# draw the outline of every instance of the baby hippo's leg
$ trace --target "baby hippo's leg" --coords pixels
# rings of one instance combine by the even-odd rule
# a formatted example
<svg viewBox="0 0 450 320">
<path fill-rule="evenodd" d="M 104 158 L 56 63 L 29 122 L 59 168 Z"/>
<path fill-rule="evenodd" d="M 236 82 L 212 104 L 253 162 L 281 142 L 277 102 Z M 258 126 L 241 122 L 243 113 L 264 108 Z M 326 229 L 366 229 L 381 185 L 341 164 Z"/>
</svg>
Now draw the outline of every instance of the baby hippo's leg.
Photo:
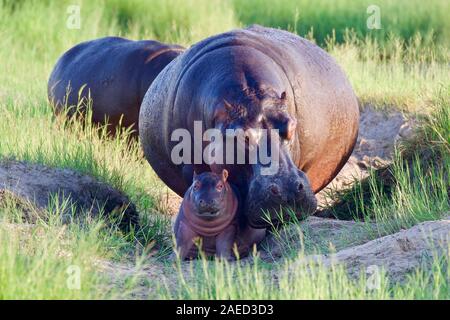
<svg viewBox="0 0 450 320">
<path fill-rule="evenodd" d="M 265 228 L 261 229 L 257 229 L 250 226 L 247 226 L 244 232 L 250 244 L 251 245 L 260 243 L 265 237 L 266 233 L 266 229 Z"/>
<path fill-rule="evenodd" d="M 191 228 L 181 221 L 180 222 L 178 228 L 176 232 L 176 242 L 177 250 L 179 250 L 179 252 L 181 260 L 185 260 L 188 256 L 192 249 L 194 245 L 194 239 L 198 236 Z"/>
<path fill-rule="evenodd" d="M 236 240 L 236 227 L 235 225 L 231 225 L 228 227 L 221 233 L 216 237 L 216 255 L 219 257 L 224 258 L 228 260 L 234 260 L 233 246 Z"/>
<path fill-rule="evenodd" d="M 239 236 L 240 246 L 240 253 L 241 255 L 245 255 L 249 254 L 253 247 L 253 245 L 257 245 L 258 244 L 264 239 L 266 234 L 266 230 L 265 228 L 261 229 L 256 229 L 248 225 L 247 225 Z"/>
</svg>

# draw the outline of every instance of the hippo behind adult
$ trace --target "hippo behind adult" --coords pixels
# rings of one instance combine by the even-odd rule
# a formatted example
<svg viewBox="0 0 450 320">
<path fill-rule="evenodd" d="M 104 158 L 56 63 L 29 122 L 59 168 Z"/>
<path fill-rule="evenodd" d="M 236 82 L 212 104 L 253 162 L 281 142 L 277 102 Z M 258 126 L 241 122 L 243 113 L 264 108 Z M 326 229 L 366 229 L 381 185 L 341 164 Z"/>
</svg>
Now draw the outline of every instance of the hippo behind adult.
<svg viewBox="0 0 450 320">
<path fill-rule="evenodd" d="M 262 161 L 255 164 L 235 164 L 219 166 L 196 165 L 195 170 L 211 170 L 217 172 L 225 167 L 230 173 L 229 180 L 240 190 L 247 221 L 254 227 L 264 227 L 268 225 L 263 216 L 263 212 L 269 212 L 273 219 L 280 206 L 292 206 L 298 216 L 303 217 L 313 212 L 317 206 L 314 194 L 326 186 L 337 174 L 350 156 L 357 137 L 359 117 L 359 110 L 356 97 L 344 73 L 336 63 L 324 50 L 304 39 L 286 31 L 254 26 L 247 29 L 238 29 L 208 38 L 192 46 L 161 72 L 150 87 L 143 101 L 139 120 L 141 141 L 147 159 L 157 174 L 169 187 L 180 195 L 184 194 L 192 178 L 192 165 L 186 164 L 175 165 L 171 159 L 171 150 L 179 142 L 171 141 L 171 134 L 175 129 L 183 128 L 193 132 L 194 120 L 201 120 L 204 129 L 217 128 L 224 132 L 229 128 L 274 128 L 280 130 L 276 139 L 280 144 L 280 166 L 276 175 L 261 175 Z M 259 143 L 257 139 L 251 139 L 250 143 Z"/>
<path fill-rule="evenodd" d="M 177 45 L 170 45 L 151 40 L 134 41 L 118 37 L 105 37 L 96 40 L 80 43 L 63 54 L 56 64 L 50 76 L 48 83 L 48 98 L 53 105 L 57 113 L 62 111 L 67 106 L 77 106 L 79 99 L 79 90 L 83 89 L 80 98 L 88 99 L 89 93 L 92 100 L 92 119 L 94 123 L 105 124 L 108 118 L 109 131 L 114 133 L 116 128 L 120 123 L 124 127 L 132 127 L 137 131 L 138 118 L 140 106 L 147 89 L 162 69 L 181 53 L 184 49 Z M 68 113 L 73 114 L 74 107 Z"/>
</svg>

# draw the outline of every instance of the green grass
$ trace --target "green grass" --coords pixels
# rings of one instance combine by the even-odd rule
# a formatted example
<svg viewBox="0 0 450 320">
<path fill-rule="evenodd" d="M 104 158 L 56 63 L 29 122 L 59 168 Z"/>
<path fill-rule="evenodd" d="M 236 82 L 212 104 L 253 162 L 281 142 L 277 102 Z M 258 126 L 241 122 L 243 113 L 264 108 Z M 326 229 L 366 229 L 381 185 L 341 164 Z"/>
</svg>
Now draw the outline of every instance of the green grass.
<svg viewBox="0 0 450 320">
<path fill-rule="evenodd" d="M 147 256 L 156 252 L 157 262 L 164 261 L 171 248 L 169 224 L 162 199 L 167 190 L 143 158 L 139 143 L 128 141 L 126 132 L 115 137 L 108 137 L 103 128 L 94 128 L 89 124 L 69 123 L 54 117 L 46 96 L 47 79 L 56 60 L 67 49 L 80 42 L 107 35 L 118 35 L 134 39 L 154 39 L 188 46 L 208 36 L 253 23 L 287 29 L 314 40 L 332 55 L 347 74 L 361 103 L 383 108 L 395 107 L 418 116 L 422 124 L 418 140 L 399 151 L 388 175 L 396 181 L 387 188 L 379 174 L 373 173 L 366 182 L 339 196 L 346 207 L 336 207 L 348 216 L 358 215 L 379 223 L 384 228 L 368 238 L 396 231 L 425 220 L 437 219 L 448 210 L 450 100 L 449 39 L 448 1 L 433 0 L 424 5 L 418 1 L 377 1 L 381 11 L 382 30 L 368 30 L 366 25 L 368 1 L 244 0 L 220 1 L 203 0 L 59 1 L 0 1 L 0 77 L 0 159 L 10 158 L 76 170 L 93 176 L 125 192 L 136 204 L 142 216 L 142 229 L 125 234 L 99 220 L 81 227 L 76 224 L 65 226 L 56 218 L 64 204 L 55 204 L 52 209 L 38 213 L 47 216 L 32 225 L 22 223 L 24 210 L 13 199 L 0 204 L 0 299 L 19 298 L 105 299 L 119 297 L 131 297 L 144 281 L 152 281 L 151 277 L 131 276 L 121 287 L 98 271 L 97 261 L 127 262 L 142 268 L 149 261 Z M 299 224 L 293 234 L 286 243 L 283 259 L 271 264 L 261 262 L 253 265 L 232 265 L 219 261 L 194 263 L 192 271 L 178 271 L 172 280 L 179 285 L 161 285 L 151 297 L 168 298 L 322 298 L 401 298 L 448 298 L 448 254 L 433 263 L 433 268 L 420 268 L 404 283 L 392 283 L 383 275 L 381 290 L 366 291 L 365 276 L 351 280 L 339 266 L 330 272 L 317 265 L 312 273 L 304 267 L 299 267 L 275 280 L 271 272 L 289 269 L 302 254 L 333 251 L 325 243 L 318 245 Z M 67 5 L 81 4 L 81 30 L 66 29 Z M 73 264 L 80 267 L 83 282 L 80 291 L 67 288 L 67 268 Z"/>
<path fill-rule="evenodd" d="M 347 74 L 362 105 L 368 104 L 382 108 L 394 106 L 403 111 L 415 113 L 429 113 L 433 108 L 436 98 L 441 92 L 450 90 L 450 80 L 449 54 L 448 47 L 439 49 L 427 45 L 420 34 L 416 35 L 406 47 L 403 39 L 393 35 L 384 47 L 375 39 L 368 37 L 363 39 L 359 38 L 352 32 L 347 32 L 345 44 L 338 44 L 332 37 L 328 42 L 326 48 L 338 62 Z M 446 55 L 445 59 L 438 58 L 439 54 Z"/>
<path fill-rule="evenodd" d="M 104 128 L 96 128 L 89 124 L 79 123 L 75 120 L 70 120 L 68 125 L 64 125 L 64 120 L 54 118 L 50 112 L 40 115 L 30 115 L 17 110 L 17 104 L 6 104 L 0 111 L 3 120 L 0 125 L 0 133 L 3 137 L 0 143 L 0 155 L 4 158 L 14 158 L 30 162 L 40 163 L 55 167 L 70 168 L 94 176 L 131 195 L 134 201 L 139 202 L 142 209 L 152 208 L 155 200 L 163 186 L 154 173 L 148 169 L 148 165 L 143 157 L 138 141 L 129 141 L 127 131 L 115 137 L 108 137 Z M 48 107 L 43 104 L 42 108 Z"/>
<path fill-rule="evenodd" d="M 104 299 L 111 293 L 98 289 L 105 284 L 99 275 L 94 273 L 93 256 L 97 247 L 91 247 L 94 243 L 89 234 L 79 234 L 75 237 L 70 236 L 64 239 L 77 247 L 70 251 L 71 257 L 62 256 L 65 252 L 61 251 L 60 238 L 51 235 L 58 234 L 56 229 L 45 229 L 34 227 L 29 238 L 25 240 L 19 230 L 11 230 L 2 225 L 0 229 L 0 239 L 2 243 L 0 250 L 0 299 Z M 77 286 L 67 285 L 69 278 L 69 272 L 75 268 L 79 268 L 82 279 L 80 290 Z M 33 242 L 39 241 L 40 245 L 36 246 Z M 91 232 L 95 232 L 94 228 Z"/>
<path fill-rule="evenodd" d="M 23 213 L 12 198 L 2 199 L 0 211 L 0 299 L 102 299 L 114 296 L 116 289 L 106 287 L 107 280 L 95 269 L 96 259 L 109 256 L 106 251 L 109 238 L 104 238 L 103 225 L 101 221 L 93 221 L 88 228 L 81 228 L 78 224 L 64 225 L 56 218 L 61 211 L 57 209 L 48 212 L 46 222 L 39 220 L 34 224 L 23 224 L 17 222 L 22 220 Z M 79 271 L 80 281 L 70 277 Z"/>
<path fill-rule="evenodd" d="M 358 218 L 374 221 L 389 228 L 390 232 L 395 232 L 402 228 L 406 228 L 423 221 L 439 219 L 450 211 L 449 195 L 450 191 L 450 91 L 439 94 L 431 114 L 423 116 L 422 123 L 417 129 L 413 140 L 406 142 L 397 149 L 394 158 L 393 163 L 386 168 L 376 171 L 372 171 L 367 179 L 356 182 L 351 189 L 336 192 L 331 190 L 330 197 L 339 203 L 331 208 L 335 216 L 342 218 Z"/>
<path fill-rule="evenodd" d="M 286 28 L 295 18 L 296 7 L 301 8 L 300 21 L 307 19 L 305 31 L 314 26 L 315 33 L 309 34 L 299 27 L 295 30 L 301 35 L 307 35 L 328 49 L 347 73 L 358 95 L 364 103 L 369 102 L 379 105 L 394 105 L 415 111 L 424 107 L 440 88 L 449 86 L 449 73 L 448 21 L 443 15 L 448 4 L 444 1 L 435 1 L 422 10 L 415 10 L 419 4 L 401 1 L 380 3 L 381 11 L 387 15 L 383 30 L 389 30 L 388 34 L 367 30 L 364 23 L 366 2 L 334 1 L 332 5 L 323 1 L 316 2 L 311 6 L 305 1 L 257 1 L 236 1 L 232 2 L 218 1 L 133 1 L 102 1 L 94 3 L 78 1 L 60 1 L 56 3 L 44 1 L 26 1 L 17 3 L 13 9 L 5 5 L 0 12 L 0 31 L 2 48 L 9 48 L 0 52 L 1 60 L 10 62 L 2 66 L 4 72 L 0 73 L 0 102 L 20 102 L 22 112 L 28 114 L 32 112 L 47 113 L 45 91 L 47 78 L 57 58 L 66 50 L 77 43 L 106 35 L 120 35 L 135 39 L 152 38 L 187 46 L 210 35 L 256 22 L 264 25 Z M 81 28 L 72 30 L 65 27 L 67 5 L 81 3 Z M 34 105 L 27 110 L 22 106 L 27 101 Z M 318 35 L 318 27 L 324 27 L 323 31 Z M 347 29 L 337 28 L 344 23 Z"/>
<path fill-rule="evenodd" d="M 0 195 L 0 299 L 104 299 L 131 298 L 137 284 L 133 280 L 119 285 L 114 281 L 114 268 L 105 273 L 106 262 L 117 263 L 132 261 L 139 265 L 145 259 L 149 257 L 159 258 L 166 254 L 170 242 L 167 219 L 157 216 L 144 215 L 141 221 L 141 228 L 126 234 L 118 228 L 120 224 L 98 218 L 83 219 L 83 214 L 75 216 L 75 209 L 67 202 L 58 202 L 57 197 L 51 199 L 49 208 L 45 210 L 36 208 L 31 202 L 27 202 L 6 192 Z M 72 223 L 64 224 L 60 218 L 64 212 L 73 212 Z M 85 217 L 89 217 L 89 212 L 84 212 Z"/>
<path fill-rule="evenodd" d="M 425 5 L 419 0 L 410 1 L 406 0 L 393 1 L 383 0 L 374 2 L 369 0 L 338 0 L 334 1 L 320 0 L 300 0 L 296 1 L 284 0 L 233 0 L 238 19 L 245 24 L 256 23 L 295 31 L 302 36 L 311 32 L 320 44 L 324 44 L 327 38 L 335 31 L 337 41 L 341 43 L 345 41 L 346 30 L 353 29 L 359 37 L 369 36 L 382 42 L 388 42 L 388 35 L 396 35 L 405 40 L 412 38 L 418 33 L 423 35 L 432 33 L 435 38 L 440 42 L 448 44 L 450 40 L 449 22 L 445 15 L 449 8 L 449 3 L 445 1 L 431 0 Z M 380 9 L 381 29 L 368 29 L 366 22 L 369 15 L 366 9 L 371 5 L 377 5 Z"/>
<path fill-rule="evenodd" d="M 307 264 L 297 263 L 304 258 L 302 252 L 297 256 L 297 260 L 285 261 L 281 267 L 273 270 L 268 269 L 256 261 L 254 264 L 232 264 L 222 261 L 209 262 L 205 260 L 192 263 L 191 267 L 186 271 L 178 267 L 178 286 L 174 288 L 168 286 L 161 285 L 162 297 L 170 299 L 313 299 L 448 299 L 448 256 L 442 258 L 434 257 L 431 263 L 432 275 L 419 268 L 402 282 L 391 282 L 382 268 L 379 272 L 379 285 L 373 290 L 368 284 L 371 279 L 362 271 L 358 279 L 350 278 L 342 266 L 336 265 L 327 268 L 319 262 L 314 264 Z M 271 274 L 275 273 L 279 275 L 275 278 Z"/>
</svg>

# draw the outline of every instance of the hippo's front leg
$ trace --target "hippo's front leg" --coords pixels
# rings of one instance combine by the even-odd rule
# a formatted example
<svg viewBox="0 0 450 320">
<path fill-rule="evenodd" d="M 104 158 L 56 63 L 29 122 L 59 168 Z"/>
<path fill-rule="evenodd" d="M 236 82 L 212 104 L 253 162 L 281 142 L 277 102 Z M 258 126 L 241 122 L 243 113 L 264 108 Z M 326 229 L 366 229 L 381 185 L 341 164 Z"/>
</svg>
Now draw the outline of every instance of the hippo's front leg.
<svg viewBox="0 0 450 320">
<path fill-rule="evenodd" d="M 245 255 L 249 254 L 252 249 L 254 245 L 257 245 L 265 238 L 266 234 L 266 230 L 265 228 L 259 229 L 254 228 L 248 225 L 247 225 L 244 230 L 240 233 L 239 237 L 240 245 L 241 243 L 240 249 L 242 253 L 240 252 Z"/>
<path fill-rule="evenodd" d="M 224 258 L 228 260 L 233 260 L 235 257 L 233 251 L 233 247 L 236 240 L 236 235 L 237 227 L 233 224 L 229 226 L 216 237 L 216 255 L 219 257 Z"/>
<path fill-rule="evenodd" d="M 192 249 L 194 245 L 194 239 L 199 236 L 187 225 L 181 221 L 180 222 L 178 228 L 178 230 L 176 230 L 176 242 L 177 250 L 179 250 L 179 252 L 181 260 L 185 260 L 188 256 Z"/>
</svg>

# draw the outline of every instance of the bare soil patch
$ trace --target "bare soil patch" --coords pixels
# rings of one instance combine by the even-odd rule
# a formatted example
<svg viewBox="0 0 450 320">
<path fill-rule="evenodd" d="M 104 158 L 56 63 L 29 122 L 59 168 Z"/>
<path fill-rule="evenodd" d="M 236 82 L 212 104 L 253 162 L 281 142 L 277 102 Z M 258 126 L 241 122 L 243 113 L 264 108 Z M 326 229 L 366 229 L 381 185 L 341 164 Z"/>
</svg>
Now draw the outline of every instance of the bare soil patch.
<svg viewBox="0 0 450 320">
<path fill-rule="evenodd" d="M 405 230 L 373 240 L 361 245 L 350 247 L 329 255 L 317 255 L 307 256 L 296 263 L 308 263 L 320 261 L 322 264 L 329 267 L 333 264 L 339 264 L 344 265 L 348 273 L 354 277 L 358 277 L 361 273 L 374 268 L 374 266 L 385 271 L 391 280 L 396 281 L 404 281 L 407 275 L 420 267 L 430 267 L 434 259 L 438 259 L 442 256 L 448 254 L 448 249 L 450 234 L 450 215 L 441 220 L 423 222 L 409 229 Z"/>
<path fill-rule="evenodd" d="M 37 213 L 45 209 L 56 210 L 55 206 L 59 204 L 63 221 L 68 221 L 72 218 L 87 216 L 95 217 L 100 214 L 115 219 L 119 219 L 124 227 L 130 223 L 134 224 L 138 223 L 138 213 L 134 205 L 124 194 L 108 185 L 89 176 L 81 174 L 73 170 L 53 168 L 37 164 L 32 164 L 10 160 L 0 161 L 0 197 L 0 201 L 6 197 L 13 197 L 15 201 L 21 208 L 25 208 L 25 215 L 32 220 L 31 212 Z"/>
<path fill-rule="evenodd" d="M 383 111 L 377 110 L 368 104 L 361 112 L 359 132 L 356 144 L 351 156 L 343 168 L 327 188 L 343 189 L 350 186 L 356 179 L 360 180 L 366 177 L 370 168 L 376 169 L 387 166 L 392 161 L 394 149 L 397 143 L 403 139 L 410 139 L 413 135 L 414 119 L 409 119 L 403 114 L 395 109 Z M 323 199 L 324 191 L 318 194 L 319 199 Z"/>
</svg>

